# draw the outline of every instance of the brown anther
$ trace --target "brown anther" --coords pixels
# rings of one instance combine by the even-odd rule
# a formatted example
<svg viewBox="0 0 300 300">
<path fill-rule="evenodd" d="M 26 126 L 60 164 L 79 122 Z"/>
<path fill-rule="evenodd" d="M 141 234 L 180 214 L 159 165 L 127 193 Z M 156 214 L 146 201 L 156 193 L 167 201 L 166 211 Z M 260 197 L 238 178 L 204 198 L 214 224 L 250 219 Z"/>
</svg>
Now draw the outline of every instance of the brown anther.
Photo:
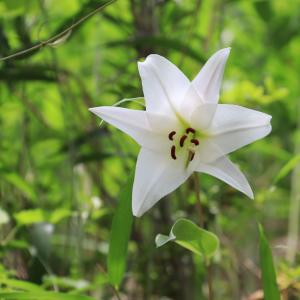
<svg viewBox="0 0 300 300">
<path fill-rule="evenodd" d="M 171 148 L 171 156 L 175 161 L 177 159 L 176 154 L 176 147 L 173 145 Z"/>
<path fill-rule="evenodd" d="M 184 145 L 184 143 L 187 137 L 188 136 L 184 135 L 180 138 L 180 142 L 179 142 L 181 147 L 185 146 Z"/>
<path fill-rule="evenodd" d="M 173 131 L 171 132 L 170 132 L 168 136 L 169 140 L 171 140 L 172 141 L 174 136 L 176 133 L 177 132 Z"/>
<path fill-rule="evenodd" d="M 191 143 L 192 143 L 196 146 L 200 145 L 199 144 L 199 140 L 197 139 L 191 139 Z"/>
<path fill-rule="evenodd" d="M 192 161 L 194 159 L 195 153 L 196 152 L 190 152 L 189 155 L 189 160 Z"/>
<path fill-rule="evenodd" d="M 190 127 L 191 128 L 187 128 L 186 131 L 187 134 L 190 132 L 194 134 L 195 134 L 196 130 L 195 132 L 195 129 L 194 129 Z"/>
</svg>

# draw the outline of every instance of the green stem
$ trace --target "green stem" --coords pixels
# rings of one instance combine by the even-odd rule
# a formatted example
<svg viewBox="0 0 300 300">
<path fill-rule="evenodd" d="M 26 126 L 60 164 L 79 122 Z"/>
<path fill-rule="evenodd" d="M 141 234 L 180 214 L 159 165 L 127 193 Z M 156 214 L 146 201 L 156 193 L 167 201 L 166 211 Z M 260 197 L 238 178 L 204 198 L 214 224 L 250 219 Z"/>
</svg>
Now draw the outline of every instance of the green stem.
<svg viewBox="0 0 300 300">
<path fill-rule="evenodd" d="M 300 162 L 294 169 L 292 174 L 291 183 L 291 193 L 290 200 L 289 217 L 288 234 L 287 255 L 287 259 L 292 266 L 295 262 L 297 251 L 297 247 L 299 239 L 299 231 L 300 225 L 299 221 L 300 211 L 300 187 L 299 183 L 300 177 Z M 300 103 L 299 101 L 298 110 L 298 121 L 297 128 L 298 132 L 295 138 L 295 155 L 300 154 L 300 136 L 299 132 L 300 126 Z"/>
<path fill-rule="evenodd" d="M 194 175 L 194 185 L 196 200 L 196 205 L 199 212 L 199 223 L 202 228 L 204 227 L 204 211 L 203 207 L 201 203 L 200 190 L 200 182 L 199 178 L 198 173 L 195 172 Z M 209 260 L 210 259 L 205 259 L 205 263 L 207 276 L 208 292 L 208 300 L 213 300 L 212 278 L 212 266 Z"/>
<path fill-rule="evenodd" d="M 196 200 L 196 205 L 199 212 L 199 223 L 201 227 L 204 227 L 204 211 L 201 203 L 200 190 L 200 185 L 199 180 L 198 173 L 195 172 L 194 175 L 194 184 Z"/>
</svg>

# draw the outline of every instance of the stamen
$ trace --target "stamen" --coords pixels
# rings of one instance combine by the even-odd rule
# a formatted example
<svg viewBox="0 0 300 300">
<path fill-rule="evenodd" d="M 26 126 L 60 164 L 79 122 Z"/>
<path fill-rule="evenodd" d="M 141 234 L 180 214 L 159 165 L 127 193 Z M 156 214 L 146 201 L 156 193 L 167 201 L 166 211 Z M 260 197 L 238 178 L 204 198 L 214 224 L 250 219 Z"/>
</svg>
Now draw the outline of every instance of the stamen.
<svg viewBox="0 0 300 300">
<path fill-rule="evenodd" d="M 170 132 L 168 136 L 169 140 L 171 140 L 172 141 L 174 136 L 176 133 L 177 132 L 173 131 L 171 132 Z"/>
<path fill-rule="evenodd" d="M 196 130 L 195 132 L 195 129 L 194 129 L 190 127 L 186 129 L 186 133 L 188 134 L 190 132 L 194 134 L 195 134 Z"/>
<path fill-rule="evenodd" d="M 191 143 L 195 144 L 195 146 L 198 146 L 199 144 L 199 140 L 197 139 L 191 139 Z"/>
<path fill-rule="evenodd" d="M 177 159 L 176 154 L 176 147 L 173 145 L 171 148 L 171 156 L 175 161 Z"/>
<path fill-rule="evenodd" d="M 184 141 L 185 141 L 187 137 L 188 136 L 184 135 L 180 138 L 180 146 L 183 147 L 184 145 Z"/>
</svg>

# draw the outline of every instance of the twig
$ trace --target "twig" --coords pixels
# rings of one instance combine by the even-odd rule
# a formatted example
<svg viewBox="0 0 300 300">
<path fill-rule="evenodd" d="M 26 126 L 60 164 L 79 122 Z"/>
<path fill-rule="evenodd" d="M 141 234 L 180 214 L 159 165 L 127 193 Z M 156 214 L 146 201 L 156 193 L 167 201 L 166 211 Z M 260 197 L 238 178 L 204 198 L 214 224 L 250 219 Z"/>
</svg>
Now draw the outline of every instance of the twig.
<svg viewBox="0 0 300 300">
<path fill-rule="evenodd" d="M 5 57 L 0 58 L 0 61 L 5 61 L 12 58 L 17 57 L 32 51 L 39 49 L 48 45 L 54 42 L 60 38 L 61 38 L 67 34 L 72 30 L 83 22 L 103 9 L 117 0 L 111 0 L 106 3 L 105 4 L 100 6 L 91 12 L 74 23 L 66 29 L 50 38 L 35 45 L 31 47 L 12 54 Z"/>
</svg>

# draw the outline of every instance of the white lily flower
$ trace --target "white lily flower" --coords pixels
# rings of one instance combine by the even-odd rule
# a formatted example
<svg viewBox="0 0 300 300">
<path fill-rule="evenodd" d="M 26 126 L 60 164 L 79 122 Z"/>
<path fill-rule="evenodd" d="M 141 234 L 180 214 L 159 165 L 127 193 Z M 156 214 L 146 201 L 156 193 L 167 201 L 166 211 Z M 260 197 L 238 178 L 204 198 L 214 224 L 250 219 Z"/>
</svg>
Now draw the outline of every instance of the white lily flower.
<svg viewBox="0 0 300 300">
<path fill-rule="evenodd" d="M 96 107 L 89 110 L 107 122 L 131 136 L 141 147 L 136 166 L 132 198 L 132 209 L 135 216 L 140 217 L 163 197 L 175 190 L 195 171 L 209 174 L 225 182 L 253 199 L 253 193 L 247 180 L 241 171 L 230 160 L 226 155 L 233 151 L 266 136 L 271 130 L 270 115 L 236 105 L 218 104 L 219 94 L 225 66 L 231 48 L 227 48 L 218 51 L 210 58 L 192 82 L 173 64 L 163 57 L 155 54 L 149 55 L 144 62 L 139 62 L 138 67 L 142 82 L 147 111 L 134 110 L 117 107 Z"/>
</svg>

